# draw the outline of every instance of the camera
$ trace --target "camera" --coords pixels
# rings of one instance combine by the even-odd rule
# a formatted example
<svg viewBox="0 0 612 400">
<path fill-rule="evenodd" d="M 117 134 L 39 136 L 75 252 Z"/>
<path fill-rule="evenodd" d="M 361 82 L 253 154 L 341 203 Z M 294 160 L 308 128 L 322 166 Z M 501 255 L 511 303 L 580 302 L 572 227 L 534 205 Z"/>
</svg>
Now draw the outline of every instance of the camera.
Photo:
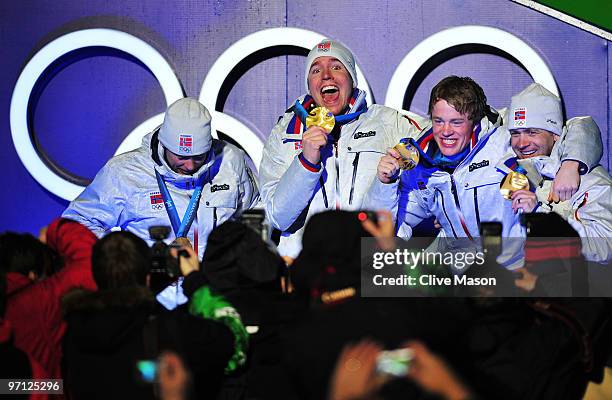
<svg viewBox="0 0 612 400">
<path fill-rule="evenodd" d="M 402 348 L 393 350 L 385 351 L 380 352 L 377 357 L 376 366 L 376 373 L 381 374 L 397 377 L 405 377 L 410 367 L 410 363 L 414 357 L 414 350 L 407 348 Z"/>
<path fill-rule="evenodd" d="M 358 212 L 357 213 L 357 218 L 362 222 L 368 219 L 375 223 L 376 225 L 378 222 L 378 216 L 375 211 L 363 210 Z"/>
<path fill-rule="evenodd" d="M 265 218 L 265 211 L 262 209 L 252 209 L 248 210 L 245 210 L 241 216 L 240 222 L 253 230 L 260 236 L 262 240 L 267 241 L 270 239 L 270 227 L 268 223 Z"/>
<path fill-rule="evenodd" d="M 173 257 L 170 253 L 170 248 L 174 246 L 165 244 L 164 240 L 167 239 L 170 233 L 170 227 L 166 226 L 151 226 L 149 229 L 150 238 L 155 241 L 151 247 L 151 274 L 161 274 L 173 279 L 177 278 L 180 274 L 178 259 Z"/>
<path fill-rule="evenodd" d="M 158 364 L 156 360 L 138 360 L 136 363 L 136 369 L 137 381 L 147 384 L 153 384 L 157 376 L 158 370 Z"/>
</svg>

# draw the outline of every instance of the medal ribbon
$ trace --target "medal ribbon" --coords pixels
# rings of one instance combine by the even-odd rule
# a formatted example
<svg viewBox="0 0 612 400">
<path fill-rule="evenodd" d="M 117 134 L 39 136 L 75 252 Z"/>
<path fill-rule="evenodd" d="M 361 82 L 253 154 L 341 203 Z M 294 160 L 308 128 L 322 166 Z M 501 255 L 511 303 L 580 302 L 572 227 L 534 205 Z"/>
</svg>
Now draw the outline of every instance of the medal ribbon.
<svg viewBox="0 0 612 400">
<path fill-rule="evenodd" d="M 175 204 L 171 196 L 164 180 L 157 170 L 155 170 L 156 177 L 159 189 L 164 201 L 167 213 L 176 237 L 182 237 L 186 235 L 194 219 L 204 185 L 205 179 L 204 179 L 207 174 L 203 174 L 198 180 L 182 221 L 179 218 Z"/>
<path fill-rule="evenodd" d="M 287 128 L 287 134 L 297 134 L 306 130 L 306 119 L 308 115 L 307 108 L 313 107 L 314 101 L 311 95 L 306 95 L 302 103 L 300 103 L 297 99 L 293 108 L 294 115 Z M 356 118 L 362 113 L 367 111 L 367 104 L 365 100 L 366 93 L 358 89 L 354 89 L 352 96 L 349 101 L 351 109 L 355 106 L 356 110 L 354 112 L 347 114 L 335 116 L 335 123 L 341 125 L 350 122 Z"/>
<path fill-rule="evenodd" d="M 340 115 L 334 117 L 335 119 L 336 125 L 342 125 L 350 122 L 355 119 L 361 114 L 367 111 L 367 107 L 361 107 L 356 111 L 348 114 Z M 303 126 L 306 126 L 306 120 L 308 113 L 299 101 L 296 101 L 294 108 L 296 114 L 300 120 Z"/>
</svg>

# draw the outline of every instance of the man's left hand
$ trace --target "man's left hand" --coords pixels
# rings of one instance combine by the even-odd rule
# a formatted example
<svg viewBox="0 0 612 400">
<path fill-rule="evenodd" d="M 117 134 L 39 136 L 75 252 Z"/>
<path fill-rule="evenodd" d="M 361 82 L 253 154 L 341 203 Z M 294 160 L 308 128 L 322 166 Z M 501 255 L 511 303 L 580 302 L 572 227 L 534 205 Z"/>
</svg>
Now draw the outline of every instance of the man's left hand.
<svg viewBox="0 0 612 400">
<path fill-rule="evenodd" d="M 552 187 L 548 197 L 548 201 L 558 203 L 570 199 L 576 192 L 580 184 L 579 162 L 570 160 L 563 162 L 553 181 Z"/>
<path fill-rule="evenodd" d="M 513 192 L 512 197 L 512 208 L 516 214 L 520 210 L 518 209 L 522 209 L 522 212 L 531 213 L 536 207 L 537 203 L 537 199 L 536 194 L 528 190 L 518 190 Z"/>
</svg>

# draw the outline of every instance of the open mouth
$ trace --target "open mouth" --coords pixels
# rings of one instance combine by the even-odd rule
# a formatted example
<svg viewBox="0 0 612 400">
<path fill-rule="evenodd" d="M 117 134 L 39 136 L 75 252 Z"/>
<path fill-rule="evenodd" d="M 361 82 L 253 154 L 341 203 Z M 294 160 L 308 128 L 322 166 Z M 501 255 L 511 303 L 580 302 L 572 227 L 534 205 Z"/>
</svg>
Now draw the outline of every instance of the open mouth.
<svg viewBox="0 0 612 400">
<path fill-rule="evenodd" d="M 323 105 L 329 108 L 335 106 L 339 100 L 340 94 L 338 86 L 334 85 L 324 85 L 320 90 Z"/>
<path fill-rule="evenodd" d="M 537 150 L 521 150 L 520 153 L 525 156 L 530 156 L 535 154 Z"/>
<path fill-rule="evenodd" d="M 321 94 L 326 95 L 334 94 L 338 92 L 339 90 L 337 86 L 332 85 L 328 85 L 321 88 Z"/>
</svg>

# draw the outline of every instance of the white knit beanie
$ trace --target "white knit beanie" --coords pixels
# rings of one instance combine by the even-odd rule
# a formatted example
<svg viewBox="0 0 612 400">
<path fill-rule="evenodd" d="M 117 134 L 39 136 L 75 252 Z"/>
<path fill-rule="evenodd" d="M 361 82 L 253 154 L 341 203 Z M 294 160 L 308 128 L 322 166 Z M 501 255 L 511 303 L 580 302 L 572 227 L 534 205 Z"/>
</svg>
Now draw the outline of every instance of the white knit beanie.
<svg viewBox="0 0 612 400">
<path fill-rule="evenodd" d="M 546 130 L 557 135 L 562 135 L 563 117 L 560 98 L 555 95 L 538 83 L 533 83 L 516 95 L 512 97 L 509 119 L 509 129 L 537 128 Z"/>
<path fill-rule="evenodd" d="M 345 67 L 349 73 L 352 79 L 353 87 L 357 87 L 357 78 L 355 61 L 352 53 L 344 45 L 337 41 L 329 39 L 324 39 L 314 47 L 308 54 L 306 63 L 305 80 L 305 85 L 308 93 L 310 93 L 308 82 L 308 79 L 310 68 L 316 59 L 324 56 L 333 57 L 339 60 Z"/>
<path fill-rule="evenodd" d="M 178 155 L 183 156 L 193 156 L 203 154 L 210 150 L 212 145 L 211 124 L 211 117 L 209 112 L 206 107 L 193 98 L 182 98 L 170 105 L 165 113 L 164 120 L 159 132 L 159 140 L 165 148 Z"/>
</svg>

